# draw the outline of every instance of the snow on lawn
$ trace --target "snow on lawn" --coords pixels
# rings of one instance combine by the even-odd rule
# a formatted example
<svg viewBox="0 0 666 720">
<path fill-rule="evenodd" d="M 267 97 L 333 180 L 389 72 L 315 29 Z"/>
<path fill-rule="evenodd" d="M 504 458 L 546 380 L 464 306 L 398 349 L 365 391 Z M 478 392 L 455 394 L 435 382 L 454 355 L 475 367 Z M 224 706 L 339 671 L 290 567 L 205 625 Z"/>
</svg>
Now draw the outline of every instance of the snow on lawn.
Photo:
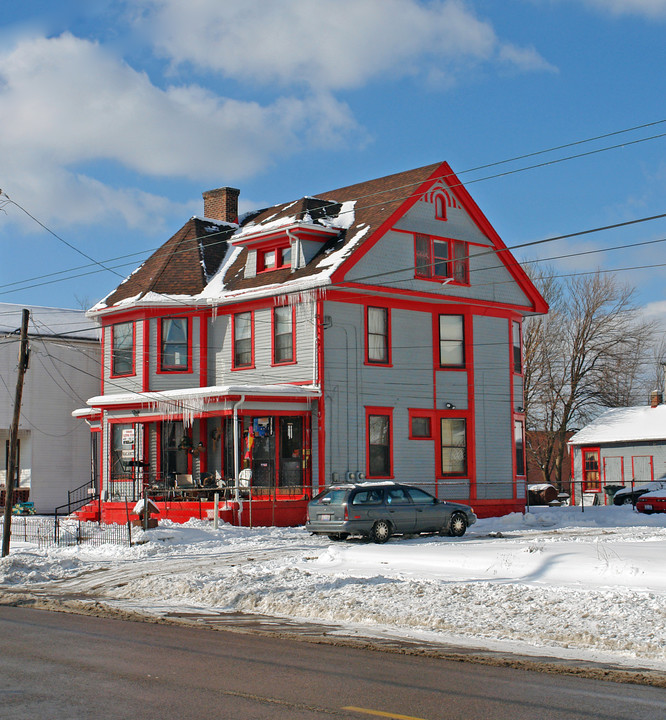
<svg viewBox="0 0 666 720">
<path fill-rule="evenodd" d="M 384 546 L 353 539 L 341 543 L 310 535 L 303 529 L 212 527 L 211 523 L 196 520 L 184 525 L 163 522 L 132 547 L 86 546 L 48 550 L 14 542 L 10 556 L 0 561 L 0 587 L 91 597 L 117 607 L 156 615 L 171 612 L 257 613 L 335 625 L 342 634 L 396 636 L 475 647 L 666 670 L 666 515 L 646 516 L 625 507 L 532 508 L 532 512 L 478 521 L 463 538 L 438 537 L 394 538 Z"/>
</svg>

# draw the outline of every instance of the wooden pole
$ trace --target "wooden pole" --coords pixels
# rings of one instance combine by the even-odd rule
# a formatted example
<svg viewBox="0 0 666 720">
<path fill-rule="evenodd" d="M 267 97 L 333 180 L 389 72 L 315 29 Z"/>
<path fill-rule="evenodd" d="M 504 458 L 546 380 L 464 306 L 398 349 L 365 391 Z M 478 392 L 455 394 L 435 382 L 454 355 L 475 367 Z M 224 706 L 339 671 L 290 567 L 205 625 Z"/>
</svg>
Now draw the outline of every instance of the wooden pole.
<svg viewBox="0 0 666 720">
<path fill-rule="evenodd" d="M 27 333 L 30 313 L 28 309 L 23 309 L 21 330 L 17 382 L 15 396 L 13 421 L 10 430 L 10 452 L 7 476 L 5 484 L 5 501 L 2 552 L 2 557 L 6 557 L 9 553 L 10 543 L 13 493 L 15 485 L 18 451 L 18 434 L 24 377 L 28 364 L 28 357 L 29 353 Z"/>
</svg>

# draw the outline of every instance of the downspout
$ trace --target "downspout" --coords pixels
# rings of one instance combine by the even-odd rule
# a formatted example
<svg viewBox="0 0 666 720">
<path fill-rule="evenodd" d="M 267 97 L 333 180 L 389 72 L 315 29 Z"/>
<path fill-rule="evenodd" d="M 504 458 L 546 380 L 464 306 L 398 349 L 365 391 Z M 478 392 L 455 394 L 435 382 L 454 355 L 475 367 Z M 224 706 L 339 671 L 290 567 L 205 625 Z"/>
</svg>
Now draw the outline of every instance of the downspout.
<svg viewBox="0 0 666 720">
<path fill-rule="evenodd" d="M 300 268 L 301 244 L 300 238 L 287 228 L 286 233 L 290 241 L 294 241 L 295 248 L 295 252 L 292 252 L 292 258 L 291 271 L 292 273 Z"/>
<path fill-rule="evenodd" d="M 234 498 L 235 502 L 238 502 L 240 498 L 239 487 L 239 449 L 238 426 L 238 409 L 245 399 L 245 395 L 241 395 L 240 400 L 233 405 L 233 432 L 234 454 Z"/>
</svg>

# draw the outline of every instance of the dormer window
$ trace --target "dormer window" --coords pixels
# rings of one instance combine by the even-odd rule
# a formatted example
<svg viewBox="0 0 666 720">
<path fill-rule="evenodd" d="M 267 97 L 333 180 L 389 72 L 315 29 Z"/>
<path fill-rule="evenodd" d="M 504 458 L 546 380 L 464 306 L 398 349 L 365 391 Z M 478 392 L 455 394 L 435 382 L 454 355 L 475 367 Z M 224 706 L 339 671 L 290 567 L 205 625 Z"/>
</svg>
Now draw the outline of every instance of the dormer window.
<svg viewBox="0 0 666 720">
<path fill-rule="evenodd" d="M 291 246 L 286 247 L 262 249 L 257 251 L 257 272 L 262 272 L 291 267 Z"/>
</svg>

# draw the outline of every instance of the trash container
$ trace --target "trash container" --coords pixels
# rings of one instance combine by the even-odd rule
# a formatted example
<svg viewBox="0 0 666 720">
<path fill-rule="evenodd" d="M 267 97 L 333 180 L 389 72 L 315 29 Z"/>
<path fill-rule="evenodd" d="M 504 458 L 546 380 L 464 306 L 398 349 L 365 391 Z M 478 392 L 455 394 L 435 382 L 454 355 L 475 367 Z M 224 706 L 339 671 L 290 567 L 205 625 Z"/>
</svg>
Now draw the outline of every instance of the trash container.
<svg viewBox="0 0 666 720">
<path fill-rule="evenodd" d="M 608 504 L 613 504 L 613 499 L 616 492 L 624 487 L 624 485 L 613 484 L 609 484 L 604 486 L 604 491 L 608 499 Z"/>
</svg>

